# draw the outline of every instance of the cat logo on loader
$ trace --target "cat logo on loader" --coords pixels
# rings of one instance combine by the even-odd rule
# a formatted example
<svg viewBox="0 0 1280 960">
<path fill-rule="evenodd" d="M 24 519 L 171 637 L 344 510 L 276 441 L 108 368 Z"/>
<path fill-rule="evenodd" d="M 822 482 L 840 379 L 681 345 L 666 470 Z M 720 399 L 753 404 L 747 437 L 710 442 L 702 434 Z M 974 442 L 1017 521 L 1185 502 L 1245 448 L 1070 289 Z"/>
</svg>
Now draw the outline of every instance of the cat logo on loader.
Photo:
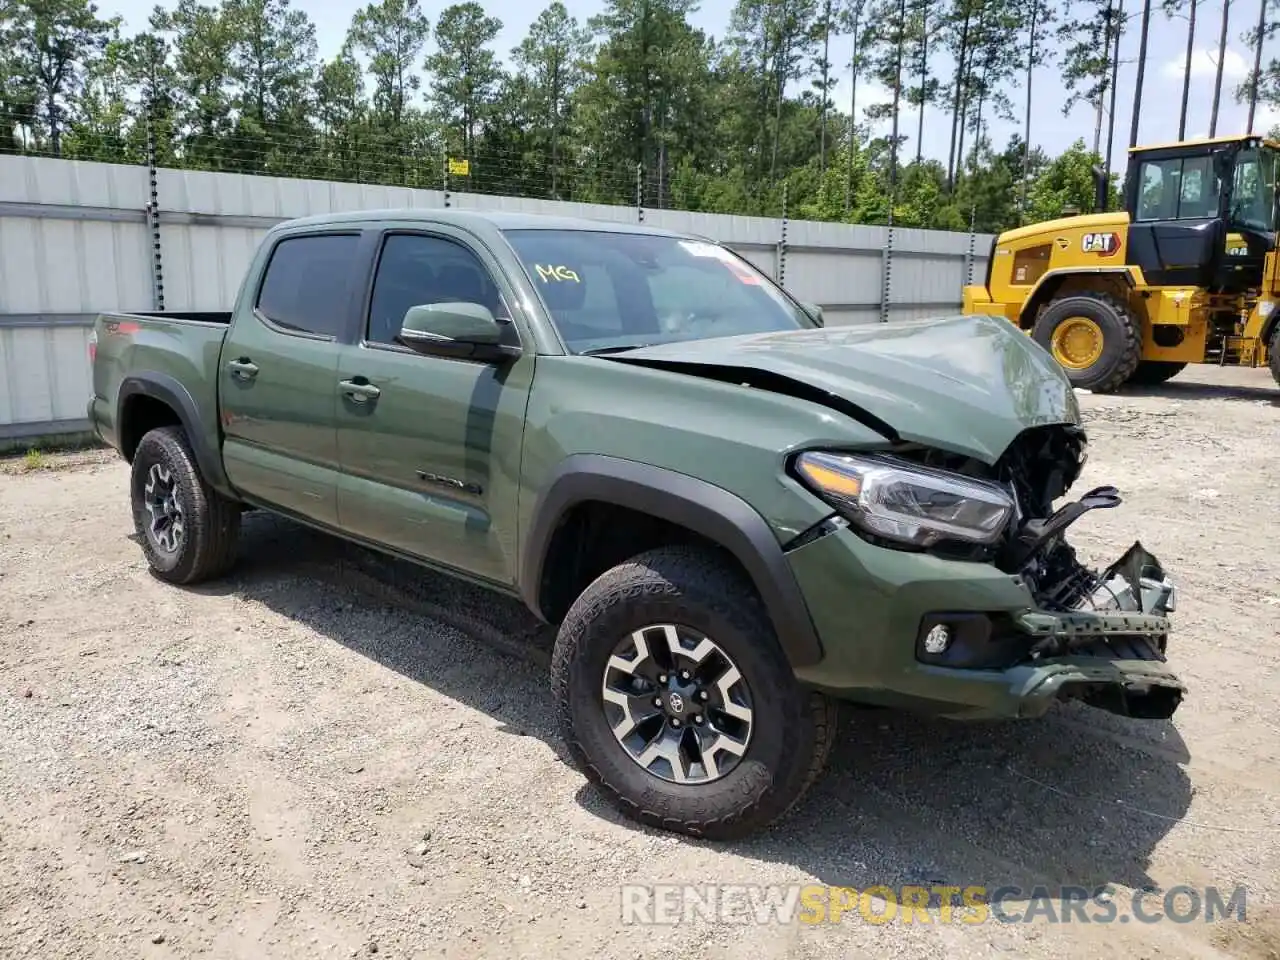
<svg viewBox="0 0 1280 960">
<path fill-rule="evenodd" d="M 1081 242 L 1081 250 L 1086 253 L 1096 253 L 1102 256 L 1111 256 L 1118 251 L 1121 243 L 1119 235 L 1113 232 L 1105 233 L 1088 233 L 1083 235 Z"/>
</svg>

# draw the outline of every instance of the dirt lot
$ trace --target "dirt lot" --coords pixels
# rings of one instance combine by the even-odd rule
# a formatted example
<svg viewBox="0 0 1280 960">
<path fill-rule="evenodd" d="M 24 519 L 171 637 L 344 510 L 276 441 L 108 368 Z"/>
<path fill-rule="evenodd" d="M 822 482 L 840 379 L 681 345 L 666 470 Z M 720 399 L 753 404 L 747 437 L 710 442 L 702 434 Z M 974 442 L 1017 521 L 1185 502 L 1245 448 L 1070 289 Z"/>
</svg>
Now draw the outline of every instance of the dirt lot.
<svg viewBox="0 0 1280 960">
<path fill-rule="evenodd" d="M 1280 396 L 1264 373 L 1202 369 L 1145 396 L 1084 397 L 1094 450 L 1078 491 L 1110 481 L 1126 496 L 1125 506 L 1081 520 L 1073 539 L 1088 557 L 1106 563 L 1138 537 L 1166 563 L 1182 587 L 1171 659 L 1191 689 L 1173 724 L 1132 722 L 1083 709 L 1062 709 L 1041 722 L 960 726 L 876 711 L 847 711 L 830 771 L 803 806 L 772 833 L 733 846 L 692 842 L 620 822 L 560 757 L 545 680 L 549 637 L 512 605 L 259 514 L 247 518 L 241 565 L 225 584 L 189 591 L 150 578 L 131 534 L 124 464 L 99 453 L 10 461 L 0 467 L 0 956 L 54 957 L 556 957 L 967 957 L 1280 957 L 1280 499 Z M 700 920 L 660 928 L 620 922 L 620 883 L 755 884 L 1113 885 L 1125 916 L 1133 887 L 1248 887 L 1248 922 L 868 924 L 854 911 L 838 924 L 756 926 Z"/>
</svg>

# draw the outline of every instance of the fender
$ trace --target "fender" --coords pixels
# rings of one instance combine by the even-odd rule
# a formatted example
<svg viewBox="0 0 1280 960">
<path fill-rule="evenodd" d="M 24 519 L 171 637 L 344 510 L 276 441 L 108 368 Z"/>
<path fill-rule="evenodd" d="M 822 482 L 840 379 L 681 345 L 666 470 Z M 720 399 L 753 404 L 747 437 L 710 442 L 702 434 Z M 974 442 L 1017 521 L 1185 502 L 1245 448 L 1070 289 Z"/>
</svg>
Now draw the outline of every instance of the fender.
<svg viewBox="0 0 1280 960">
<path fill-rule="evenodd" d="M 1109 274 L 1121 274 L 1131 290 L 1139 284 L 1134 275 L 1137 268 L 1131 265 L 1106 266 L 1064 267 L 1047 271 L 1039 278 L 1024 302 L 1019 318 L 1018 325 L 1023 329 L 1028 329 L 1040 305 L 1052 295 L 1051 291 L 1057 285 L 1055 281 L 1073 276 Z"/>
<path fill-rule="evenodd" d="M 1273 311 L 1271 315 L 1265 322 L 1259 337 L 1260 342 L 1265 345 L 1270 346 L 1272 336 L 1280 324 L 1280 304 Z"/>
<path fill-rule="evenodd" d="M 219 451 L 210 447 L 201 425 L 201 420 L 197 406 L 186 387 L 174 377 L 159 372 L 147 371 L 126 378 L 122 381 L 117 398 L 116 427 L 117 436 L 123 439 L 125 432 L 124 412 L 129 397 L 140 395 L 161 401 L 176 413 L 185 432 L 203 478 L 217 491 L 231 497 L 236 496 L 224 471 Z"/>
<path fill-rule="evenodd" d="M 525 604 L 540 617 L 539 596 L 544 561 L 553 535 L 563 518 L 576 504 L 593 500 L 633 509 L 681 526 L 714 541 L 734 555 L 748 573 L 764 603 L 781 646 L 793 667 L 811 666 L 822 659 L 822 648 L 798 584 L 776 537 L 760 514 L 741 498 L 724 489 L 694 477 L 634 461 L 602 455 L 575 454 L 562 461 L 543 486 L 521 554 L 518 587 Z"/>
</svg>

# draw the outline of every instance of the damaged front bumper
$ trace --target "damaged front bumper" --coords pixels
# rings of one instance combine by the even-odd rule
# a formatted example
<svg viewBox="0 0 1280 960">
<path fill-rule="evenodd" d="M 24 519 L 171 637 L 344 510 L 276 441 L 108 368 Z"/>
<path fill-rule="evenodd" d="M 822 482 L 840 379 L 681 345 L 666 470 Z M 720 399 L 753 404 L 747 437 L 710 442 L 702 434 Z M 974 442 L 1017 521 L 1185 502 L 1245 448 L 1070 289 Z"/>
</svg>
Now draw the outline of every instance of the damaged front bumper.
<svg viewBox="0 0 1280 960">
<path fill-rule="evenodd" d="M 821 663 L 798 671 L 801 681 L 839 697 L 959 719 L 1040 717 L 1056 702 L 1074 700 L 1124 716 L 1161 720 L 1175 713 L 1185 693 L 1185 684 L 1166 667 L 1165 650 L 1177 594 L 1155 559 L 1137 544 L 1098 578 L 1074 610 L 1045 610 L 1024 576 L 1006 574 L 993 565 L 898 551 L 872 545 L 844 526 L 787 553 L 825 647 Z"/>
<path fill-rule="evenodd" d="M 1168 719 L 1177 710 L 1185 692 L 1185 685 L 1159 662 L 1146 660 L 1103 660 L 1095 656 L 1078 656 L 1052 659 L 1034 666 L 1013 668 L 1005 674 L 1005 699 L 1017 706 L 1017 716 L 1028 717 L 1044 714 L 1053 702 L 1074 699 L 1109 712 L 1138 719 Z M 1004 715 L 1007 711 L 997 710 L 993 715 Z"/>
<path fill-rule="evenodd" d="M 928 632 L 940 620 L 926 616 L 916 657 L 923 666 L 935 668 L 935 677 L 949 676 L 967 691 L 962 716 L 1042 716 L 1055 701 L 1074 700 L 1119 715 L 1140 719 L 1168 719 L 1177 710 L 1185 692 L 1185 684 L 1166 667 L 1165 652 L 1170 623 L 1166 617 L 1130 612 L 1097 613 L 1093 612 L 1059 613 L 1032 611 L 1013 616 L 1002 638 L 992 637 L 993 649 L 1002 641 L 1011 655 L 1020 647 L 1030 653 L 1022 662 L 996 670 L 991 655 L 984 660 L 981 651 L 950 648 L 933 655 L 926 649 Z"/>
</svg>

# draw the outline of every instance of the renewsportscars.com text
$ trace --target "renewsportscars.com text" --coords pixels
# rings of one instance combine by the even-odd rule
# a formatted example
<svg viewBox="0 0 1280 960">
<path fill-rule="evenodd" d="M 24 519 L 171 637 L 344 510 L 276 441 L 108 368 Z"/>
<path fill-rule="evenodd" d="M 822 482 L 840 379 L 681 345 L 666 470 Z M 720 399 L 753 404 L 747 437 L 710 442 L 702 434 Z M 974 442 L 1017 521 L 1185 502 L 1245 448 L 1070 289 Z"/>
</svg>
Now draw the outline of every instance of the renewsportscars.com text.
<svg viewBox="0 0 1280 960">
<path fill-rule="evenodd" d="M 1245 921 L 1246 917 L 1246 889 L 1186 886 L 1128 891 L 1077 886 L 1050 887 L 915 885 L 858 888 L 820 885 L 774 885 L 660 884 L 656 885 L 624 885 L 621 889 L 621 918 L 623 923 L 672 925 L 703 921 L 735 924 L 916 923 L 1132 923 Z"/>
</svg>

